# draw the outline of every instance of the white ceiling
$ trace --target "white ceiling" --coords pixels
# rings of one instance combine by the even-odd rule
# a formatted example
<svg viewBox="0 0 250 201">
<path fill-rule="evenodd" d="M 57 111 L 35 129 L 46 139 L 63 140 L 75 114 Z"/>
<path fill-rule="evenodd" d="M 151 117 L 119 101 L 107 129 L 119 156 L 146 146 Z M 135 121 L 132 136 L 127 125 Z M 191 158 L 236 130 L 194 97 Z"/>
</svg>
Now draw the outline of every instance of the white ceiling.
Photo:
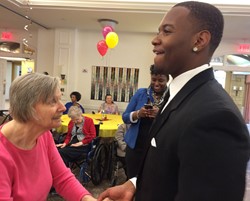
<svg viewBox="0 0 250 201">
<path fill-rule="evenodd" d="M 26 24 L 30 21 L 21 16 L 28 15 L 33 22 L 31 27 L 29 28 L 35 30 L 39 28 L 51 29 L 58 28 L 64 28 L 88 30 L 100 30 L 102 29 L 97 20 L 101 18 L 106 18 L 115 20 L 119 22 L 115 29 L 116 33 L 123 32 L 141 32 L 156 33 L 160 22 L 165 12 L 169 10 L 174 4 L 172 3 L 164 3 L 156 2 L 152 3 L 148 2 L 121 1 L 107 0 L 97 1 L 71 0 L 67 1 L 51 0 L 42 1 L 36 0 L 0 0 L 0 28 L 5 30 L 12 29 L 23 29 Z M 215 5 L 223 12 L 225 19 L 225 23 L 224 40 L 234 40 L 238 42 L 250 42 L 250 5 L 221 5 Z M 32 10 L 28 9 L 32 6 Z"/>
</svg>

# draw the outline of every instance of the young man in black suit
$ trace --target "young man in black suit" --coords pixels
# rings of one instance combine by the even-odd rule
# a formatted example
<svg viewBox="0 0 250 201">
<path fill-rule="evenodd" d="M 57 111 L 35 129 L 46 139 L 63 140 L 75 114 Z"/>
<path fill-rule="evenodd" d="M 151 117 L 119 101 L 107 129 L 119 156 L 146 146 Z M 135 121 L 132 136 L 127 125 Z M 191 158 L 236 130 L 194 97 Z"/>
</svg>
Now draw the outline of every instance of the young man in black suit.
<svg viewBox="0 0 250 201">
<path fill-rule="evenodd" d="M 169 74 L 174 78 L 169 87 L 170 97 L 160 112 L 151 128 L 147 152 L 145 156 L 143 165 L 137 179 L 137 186 L 133 186 L 133 179 L 119 186 L 107 190 L 99 196 L 99 201 L 106 197 L 116 201 L 132 201 L 134 196 L 136 201 L 242 201 L 244 196 L 247 164 L 249 157 L 249 134 L 241 114 L 231 98 L 215 79 L 212 68 L 209 63 L 215 50 L 220 43 L 223 33 L 224 20 L 220 11 L 212 5 L 200 2 L 190 1 L 177 4 L 165 15 L 159 27 L 159 32 L 152 42 L 154 47 L 153 51 L 156 55 L 154 61 L 156 66 L 165 74 Z"/>
</svg>

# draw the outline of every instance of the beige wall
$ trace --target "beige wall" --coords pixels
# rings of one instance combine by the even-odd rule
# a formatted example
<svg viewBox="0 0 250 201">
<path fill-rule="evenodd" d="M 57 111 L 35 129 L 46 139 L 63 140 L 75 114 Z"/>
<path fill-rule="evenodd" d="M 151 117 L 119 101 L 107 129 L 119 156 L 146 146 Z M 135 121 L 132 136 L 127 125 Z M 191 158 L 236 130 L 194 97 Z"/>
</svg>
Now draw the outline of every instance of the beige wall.
<svg viewBox="0 0 250 201">
<path fill-rule="evenodd" d="M 53 75 L 54 59 L 54 55 L 55 47 L 54 43 L 55 39 L 55 31 L 53 30 L 48 30 L 42 29 L 38 31 L 37 50 L 36 69 L 37 72 L 41 72 L 41 73 L 45 71 L 49 73 L 51 75 Z"/>
<path fill-rule="evenodd" d="M 67 83 L 66 88 L 66 96 L 64 99 L 65 102 L 69 100 L 69 95 L 71 91 L 76 90 L 82 94 L 81 104 L 89 111 L 96 110 L 102 101 L 98 101 L 90 100 L 91 76 L 91 70 L 93 65 L 124 67 L 133 67 L 140 68 L 138 87 L 147 87 L 149 84 L 149 67 L 153 62 L 153 57 L 151 41 L 154 35 L 152 34 L 134 33 L 117 33 L 119 37 L 119 44 L 113 49 L 109 49 L 107 54 L 102 58 L 98 52 L 96 45 L 102 39 L 101 28 L 99 32 L 72 30 L 61 30 L 60 29 L 53 31 L 48 31 L 40 30 L 38 34 L 38 48 L 36 68 L 38 72 L 47 71 L 55 76 L 59 76 L 62 72 L 66 74 Z M 118 103 L 117 103 L 121 111 L 125 110 L 127 103 Z M 65 59 L 65 56 L 60 57 L 61 52 L 65 52 L 67 59 Z M 85 73 L 83 72 L 83 68 L 88 71 Z M 64 39 L 58 39 L 63 35 Z M 55 36 L 55 40 L 53 41 L 53 35 Z"/>
<path fill-rule="evenodd" d="M 67 84 L 65 85 L 66 89 L 66 93 L 64 98 L 64 102 L 69 101 L 69 93 L 74 90 L 78 90 L 82 95 L 82 100 L 79 102 L 86 108 L 88 112 L 97 109 L 101 101 L 90 100 L 91 72 L 92 65 L 114 66 L 121 67 L 135 67 L 140 69 L 138 87 L 147 87 L 149 83 L 149 67 L 153 62 L 153 57 L 151 41 L 155 34 L 141 33 L 127 33 L 125 32 L 117 33 L 119 37 L 119 44 L 113 49 L 109 50 L 107 54 L 102 58 L 99 54 L 96 47 L 98 41 L 104 39 L 102 38 L 101 27 L 99 32 L 95 31 L 73 30 L 63 30 L 59 29 L 55 30 L 50 30 L 40 29 L 37 33 L 32 31 L 32 37 L 29 41 L 31 47 L 35 49 L 36 53 L 30 57 L 35 60 L 35 70 L 38 72 L 48 71 L 50 75 L 58 76 L 62 73 L 66 73 Z M 221 55 L 237 53 L 237 41 L 225 41 L 223 39 L 221 44 L 215 52 L 214 57 L 223 56 Z M 21 42 L 22 38 L 27 36 L 27 32 L 20 30 L 8 30 L 13 32 L 13 41 Z M 240 96 L 234 98 L 239 108 L 242 108 L 244 97 Z M 127 103 L 117 103 L 122 112 L 126 108 Z M 231 81 L 225 86 L 228 87 L 227 91 L 232 95 L 230 91 L 232 85 Z M 0 52 L 0 56 L 9 56 L 8 54 Z M 63 55 L 64 49 L 67 55 L 66 59 Z M 85 74 L 83 69 L 88 71 Z M 14 56 L 23 56 L 22 54 Z M 1 31 L 7 31 L 2 29 Z M 63 40 L 61 41 L 60 36 Z"/>
</svg>

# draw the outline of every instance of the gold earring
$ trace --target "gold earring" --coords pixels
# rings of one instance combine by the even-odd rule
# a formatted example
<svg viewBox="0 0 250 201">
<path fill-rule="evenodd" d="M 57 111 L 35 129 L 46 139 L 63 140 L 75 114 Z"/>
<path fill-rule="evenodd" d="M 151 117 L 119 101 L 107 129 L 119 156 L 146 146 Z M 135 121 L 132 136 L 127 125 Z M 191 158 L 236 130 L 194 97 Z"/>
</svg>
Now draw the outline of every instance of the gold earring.
<svg viewBox="0 0 250 201">
<path fill-rule="evenodd" d="M 198 48 L 197 47 L 193 47 L 193 52 L 197 52 L 198 50 Z"/>
</svg>

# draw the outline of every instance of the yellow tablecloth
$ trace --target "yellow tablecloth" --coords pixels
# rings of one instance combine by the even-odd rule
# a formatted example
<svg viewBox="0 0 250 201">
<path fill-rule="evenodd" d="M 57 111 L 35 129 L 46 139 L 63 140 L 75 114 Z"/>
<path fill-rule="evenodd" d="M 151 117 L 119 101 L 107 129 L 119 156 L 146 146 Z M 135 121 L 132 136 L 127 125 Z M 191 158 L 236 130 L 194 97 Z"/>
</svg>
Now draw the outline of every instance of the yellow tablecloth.
<svg viewBox="0 0 250 201">
<path fill-rule="evenodd" d="M 99 135 L 101 137 L 114 137 L 118 127 L 118 125 L 123 123 L 122 116 L 120 115 L 115 115 L 107 114 L 107 120 L 105 120 L 101 121 L 102 116 L 102 115 L 98 113 L 99 114 L 83 114 L 83 116 L 86 116 L 91 118 L 94 120 L 94 124 L 98 124 L 101 122 L 100 126 Z M 68 124 L 70 120 L 71 119 L 67 116 L 69 115 L 62 115 L 61 119 L 62 121 L 62 123 L 60 127 L 55 130 L 59 133 L 66 133 L 68 128 Z"/>
</svg>

